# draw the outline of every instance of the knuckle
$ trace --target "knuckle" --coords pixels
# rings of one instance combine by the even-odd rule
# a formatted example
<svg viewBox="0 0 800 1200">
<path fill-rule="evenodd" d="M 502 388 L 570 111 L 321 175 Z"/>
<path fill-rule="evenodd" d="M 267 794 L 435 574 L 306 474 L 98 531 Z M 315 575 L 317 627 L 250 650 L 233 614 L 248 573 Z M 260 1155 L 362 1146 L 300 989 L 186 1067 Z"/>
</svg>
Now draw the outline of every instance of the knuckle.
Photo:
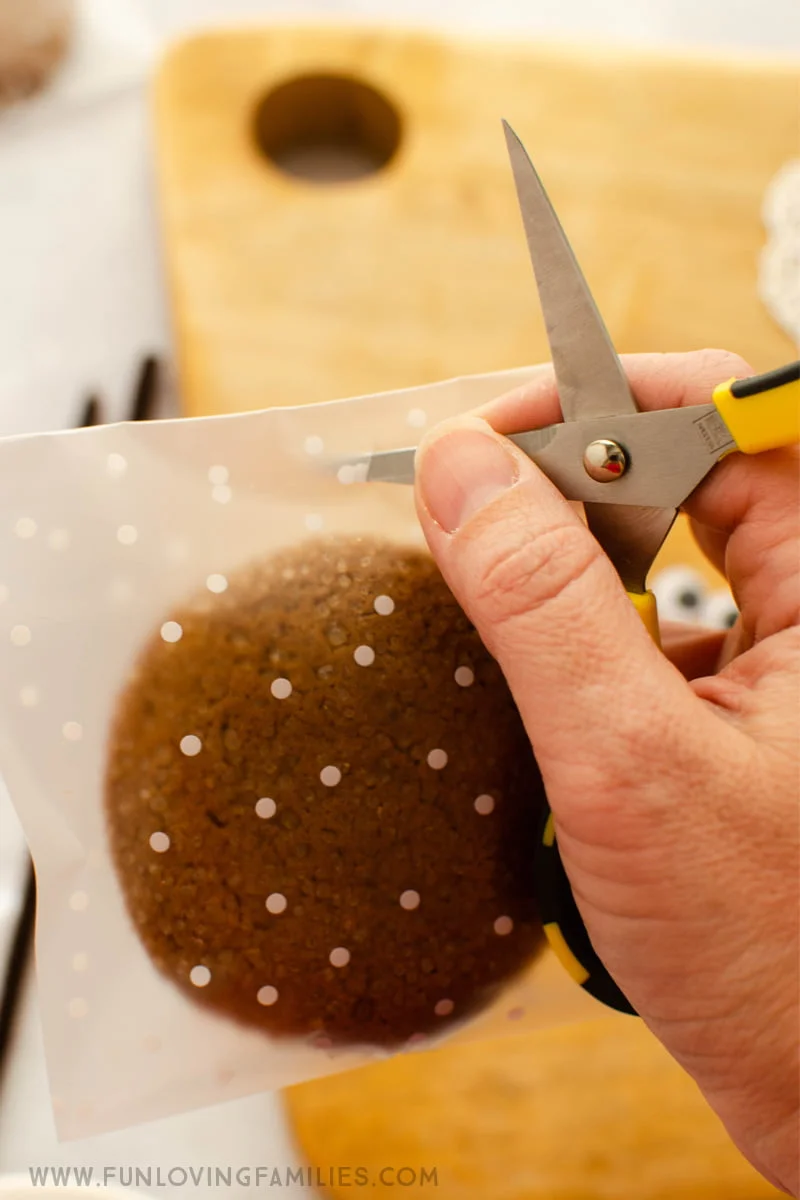
<svg viewBox="0 0 800 1200">
<path fill-rule="evenodd" d="M 496 627 L 530 614 L 549 604 L 580 583 L 602 557 L 600 547 L 580 523 L 564 522 L 535 534 L 522 532 L 513 542 L 490 543 L 480 570 L 474 599 L 479 611 Z"/>
<path fill-rule="evenodd" d="M 703 375 L 715 384 L 732 377 L 741 378 L 747 377 L 753 374 L 753 369 L 747 361 L 739 355 L 729 351 L 715 348 L 706 348 L 698 352 Z"/>
</svg>

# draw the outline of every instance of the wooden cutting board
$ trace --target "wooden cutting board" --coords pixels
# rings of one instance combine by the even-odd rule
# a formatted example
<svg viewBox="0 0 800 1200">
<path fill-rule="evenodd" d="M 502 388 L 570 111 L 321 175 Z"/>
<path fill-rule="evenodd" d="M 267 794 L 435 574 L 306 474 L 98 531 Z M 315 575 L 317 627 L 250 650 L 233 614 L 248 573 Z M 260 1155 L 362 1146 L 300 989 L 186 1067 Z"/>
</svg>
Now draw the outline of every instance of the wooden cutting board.
<svg viewBox="0 0 800 1200">
<path fill-rule="evenodd" d="M 605 51 L 580 53 L 521 44 L 491 47 L 396 32 L 277 27 L 207 33 L 174 47 L 160 70 L 155 97 L 160 203 L 185 412 L 194 415 L 324 400 L 534 362 L 548 355 L 499 118 L 509 119 L 526 142 L 548 188 L 620 350 L 685 349 L 719 344 L 737 350 L 761 370 L 794 357 L 792 343 L 765 312 L 756 292 L 757 260 L 764 238 L 759 208 L 769 180 L 800 147 L 800 114 L 796 66 L 648 58 Z M 322 73 L 346 76 L 376 89 L 400 123 L 399 149 L 383 170 L 353 182 L 321 184 L 286 175 L 261 152 L 254 132 L 261 101 L 284 84 Z M 384 146 L 392 138 L 391 122 L 360 96 L 307 83 L 273 99 L 267 124 L 273 144 L 324 138 L 343 125 Z"/>
<path fill-rule="evenodd" d="M 374 1196 L 461 1200 L 776 1200 L 781 1196 L 742 1159 L 693 1084 L 639 1022 L 619 1016 L 564 1029 L 396 1058 L 387 1063 L 288 1090 L 285 1101 L 302 1152 L 326 1184 L 325 1195 L 344 1200 L 357 1193 L 355 1167 L 367 1172 L 364 1193 Z M 349 1178 L 334 1171 L 343 1164 L 352 1168 Z"/>
</svg>

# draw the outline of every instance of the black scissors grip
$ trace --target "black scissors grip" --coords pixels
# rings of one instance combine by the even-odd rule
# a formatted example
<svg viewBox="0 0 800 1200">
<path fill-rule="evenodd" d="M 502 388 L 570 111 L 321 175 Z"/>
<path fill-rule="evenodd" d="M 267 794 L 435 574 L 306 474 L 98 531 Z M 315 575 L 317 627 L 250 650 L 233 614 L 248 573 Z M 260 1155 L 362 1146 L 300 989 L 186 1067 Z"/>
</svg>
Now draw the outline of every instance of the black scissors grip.
<svg viewBox="0 0 800 1200">
<path fill-rule="evenodd" d="M 548 806 L 543 818 L 537 843 L 535 862 L 539 912 L 549 944 L 561 963 L 576 982 L 595 998 L 614 1010 L 631 1015 L 638 1015 L 610 975 L 593 948 L 573 895 L 561 858 L 556 839 L 552 813 Z"/>
<path fill-rule="evenodd" d="M 762 374 L 735 380 L 730 385 L 730 393 L 738 399 L 750 398 L 800 380 L 800 361 L 796 361 Z"/>
</svg>

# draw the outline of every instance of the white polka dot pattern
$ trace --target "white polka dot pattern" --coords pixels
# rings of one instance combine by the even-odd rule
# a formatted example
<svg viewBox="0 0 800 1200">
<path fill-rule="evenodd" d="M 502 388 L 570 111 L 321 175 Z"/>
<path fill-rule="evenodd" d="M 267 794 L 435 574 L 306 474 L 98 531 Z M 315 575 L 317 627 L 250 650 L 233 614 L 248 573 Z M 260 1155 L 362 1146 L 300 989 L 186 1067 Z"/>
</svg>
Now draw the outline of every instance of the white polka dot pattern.
<svg viewBox="0 0 800 1200">
<path fill-rule="evenodd" d="M 252 938 L 252 962 L 241 1000 L 242 1018 L 266 1029 L 291 1028 L 296 982 L 283 957 L 283 946 L 324 906 L 323 933 L 307 968 L 345 1005 L 372 968 L 365 949 L 370 943 L 348 891 L 355 874 L 341 830 L 356 829 L 365 796 L 355 734 L 367 730 L 383 760 L 374 776 L 374 818 L 388 849 L 380 918 L 395 925 L 424 997 L 409 1045 L 418 1047 L 472 1010 L 449 961 L 449 917 L 428 866 L 418 867 L 413 850 L 389 867 L 397 842 L 398 818 L 381 796 L 398 778 L 413 805 L 415 793 L 447 820 L 448 790 L 458 788 L 458 816 L 481 856 L 502 832 L 511 804 L 491 764 L 472 773 L 451 717 L 485 704 L 494 678 L 468 635 L 452 646 L 432 632 L 428 644 L 437 689 L 429 689 L 422 733 L 406 730 L 417 675 L 407 674 L 408 690 L 395 689 L 396 728 L 383 728 L 373 711 L 374 688 L 391 692 L 393 661 L 414 605 L 407 578 L 380 571 L 363 587 L 357 558 L 331 561 L 325 615 L 308 644 L 320 658 L 310 666 L 277 636 L 258 662 L 258 689 L 268 735 L 268 749 L 240 786 L 220 787 L 214 760 L 223 753 L 229 765 L 245 760 L 252 731 L 228 702 L 224 678 L 219 691 L 226 711 L 211 711 L 202 694 L 173 720 L 153 752 L 205 815 L 199 836 L 220 847 L 248 836 L 269 864 L 249 891 L 253 924 L 276 948 L 272 960 Z M 71 508 L 59 514 L 24 490 L 6 518 L 4 536 L 12 551 L 11 576 L 0 586 L 6 659 L 12 670 L 11 713 L 22 738 L 47 737 L 63 778 L 64 805 L 78 814 L 84 773 L 105 755 L 113 709 L 100 714 L 45 670 L 55 622 L 48 610 L 28 603 L 16 569 L 16 560 L 55 579 L 85 569 L 96 627 L 83 641 L 87 655 L 109 651 L 106 624 L 124 632 L 111 671 L 137 671 L 136 646 L 156 655 L 168 679 L 199 652 L 197 615 L 225 625 L 248 566 L 258 562 L 257 538 L 241 529 L 271 503 L 283 481 L 273 466 L 255 483 L 227 442 L 207 451 L 194 479 L 181 461 L 174 476 L 187 483 L 204 522 L 185 523 L 165 504 L 160 513 L 138 501 L 138 492 L 169 463 L 148 454 L 138 429 L 132 439 L 107 440 L 79 466 L 93 481 L 100 517 L 97 531 L 83 525 Z M 109 905 L 108 853 L 93 831 L 57 899 L 65 935 L 60 964 L 64 983 L 57 1018 L 76 1036 L 105 1022 L 104 958 L 96 932 Z M 147 772 L 132 781 L 131 800 L 143 813 L 129 844 L 149 888 L 159 888 L 187 863 L 193 847 L 171 789 Z M 286 593 L 301 599 L 307 594 L 315 533 L 347 527 L 367 491 L 340 489 L 332 479 L 291 497 L 276 534 L 264 527 L 264 541 L 281 540 L 309 548 L 310 571 L 300 555 L 288 558 Z M 231 975 L 226 954 L 241 952 L 203 938 L 203 893 L 213 886 L 212 872 L 202 863 L 197 903 L 187 903 L 188 940 L 169 967 L 185 991 L 206 992 L 191 1005 L 175 990 L 189 1022 L 208 1020 L 202 1009 L 224 1008 Z M 273 867 L 290 839 L 317 852 L 316 813 L 332 829 L 331 855 L 341 855 L 341 883 L 325 879 L 318 893 L 301 889 L 302 875 Z M 158 1052 L 172 1065 L 171 1026 L 146 1013 L 130 1032 L 147 1070 L 166 1069 L 144 1054 Z M 324 669 L 326 714 L 346 706 L 354 735 L 313 738 L 315 671 Z M 303 463 L 303 454 L 320 457 L 346 448 L 325 424 L 323 437 L 294 436 L 292 469 L 320 472 L 326 463 Z M 501 894 L 477 916 L 483 936 L 500 941 L 513 931 L 517 910 Z M 287 728 L 308 734 L 302 746 L 302 794 L 292 795 L 293 764 L 280 740 Z M 439 417 L 434 407 L 408 410 L 408 399 L 393 418 L 395 433 L 428 427 Z M 318 1047 L 328 1050 L 346 1040 L 330 1013 L 320 1012 Z M 210 1083 L 232 1057 L 215 1045 L 207 1058 Z M 523 937 L 520 924 L 512 941 L 490 947 L 488 957 L 501 961 Z M 227 647 L 238 680 L 247 657 L 234 637 Z M 414 937 L 428 940 L 414 961 Z M 235 1061 L 236 1076 L 245 1079 L 246 1064 Z M 354 620 L 345 606 L 356 597 Z"/>
<path fill-rule="evenodd" d="M 117 531 L 117 539 L 120 544 L 124 546 L 132 546 L 137 542 L 139 534 L 136 528 L 132 525 L 127 524 L 119 527 Z"/>
<path fill-rule="evenodd" d="M 447 752 L 440 748 L 437 748 L 430 751 L 427 756 L 427 763 L 430 768 L 434 770 L 441 770 L 448 764 L 448 757 Z"/>
<path fill-rule="evenodd" d="M 116 452 L 112 452 L 107 456 L 106 463 L 106 470 L 109 476 L 113 478 L 120 478 L 127 472 L 128 466 L 128 462 L 124 456 Z"/>
<path fill-rule="evenodd" d="M 17 520 L 15 527 L 16 536 L 21 539 L 27 540 L 35 537 L 37 530 L 37 525 L 36 521 L 28 517 L 23 517 Z"/>
</svg>

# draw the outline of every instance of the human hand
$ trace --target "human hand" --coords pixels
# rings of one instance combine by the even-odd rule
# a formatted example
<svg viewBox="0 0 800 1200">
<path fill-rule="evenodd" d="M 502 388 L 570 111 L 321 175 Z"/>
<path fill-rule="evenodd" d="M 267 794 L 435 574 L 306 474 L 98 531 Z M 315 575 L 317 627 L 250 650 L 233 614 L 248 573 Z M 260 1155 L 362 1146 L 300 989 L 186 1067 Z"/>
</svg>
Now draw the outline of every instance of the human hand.
<svg viewBox="0 0 800 1200">
<path fill-rule="evenodd" d="M 437 426 L 421 446 L 417 462 L 417 507 L 426 538 L 445 578 L 506 675 L 534 748 L 554 815 L 561 856 L 593 945 L 622 990 L 657 1037 L 694 1078 L 740 1148 L 764 1175 L 795 1195 L 798 1189 L 800 892 L 800 457 L 796 447 L 751 457 L 735 454 L 719 464 L 685 505 L 705 553 L 728 576 L 741 616 L 731 632 L 664 639 L 676 666 L 649 639 L 612 566 L 572 507 L 523 453 L 501 435 L 560 420 L 552 369 L 544 366 L 531 383 L 468 417 Z M 719 351 L 686 354 L 630 356 L 624 361 L 636 399 L 644 410 L 707 403 L 716 383 L 753 373 L 742 360 Z"/>
</svg>

